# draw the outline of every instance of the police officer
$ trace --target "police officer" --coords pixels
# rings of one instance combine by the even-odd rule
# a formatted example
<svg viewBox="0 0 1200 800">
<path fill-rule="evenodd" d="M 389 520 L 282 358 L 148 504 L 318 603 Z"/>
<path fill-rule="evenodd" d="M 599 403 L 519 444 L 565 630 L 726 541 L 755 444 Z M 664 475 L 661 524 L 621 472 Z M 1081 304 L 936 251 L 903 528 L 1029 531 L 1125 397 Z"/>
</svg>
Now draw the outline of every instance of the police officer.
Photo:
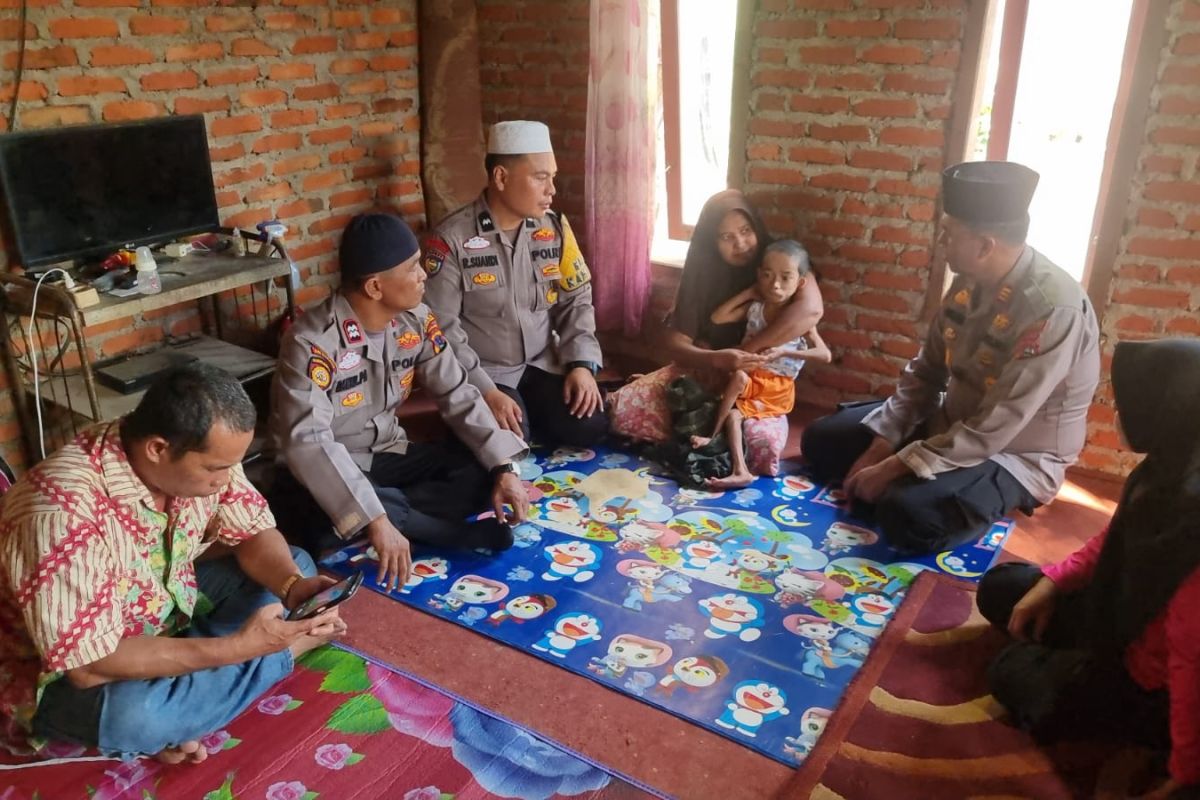
<svg viewBox="0 0 1200 800">
<path fill-rule="evenodd" d="M 814 423 L 803 433 L 803 453 L 822 480 L 844 480 L 844 490 L 856 501 L 874 506 L 875 515 L 891 545 L 915 553 L 936 553 L 978 536 L 1013 507 L 1028 512 L 1053 498 L 1085 442 L 1087 413 L 1099 376 L 1098 323 L 1091 304 L 1077 281 L 1024 242 L 1030 221 L 1027 210 L 1039 177 L 1032 169 L 1008 161 L 959 164 L 944 170 L 941 243 L 954 279 L 916 357 L 907 365 L 896 391 L 886 402 L 855 405 Z"/>
<path fill-rule="evenodd" d="M 531 433 L 544 442 L 586 447 L 605 436 L 609 424 L 595 379 L 603 357 L 596 337 L 589 272 L 567 219 L 551 211 L 556 165 L 547 127 L 536 121 L 499 122 L 490 130 L 487 160 L 488 184 L 479 199 L 444 218 L 425 245 L 424 266 L 429 278 L 428 301 L 441 321 L 453 349 L 501 426 L 528 439 Z"/>
<path fill-rule="evenodd" d="M 426 280 L 415 235 L 401 219 L 387 213 L 357 215 L 346 227 L 340 246 L 341 289 L 325 302 L 300 316 L 283 340 L 272 392 L 271 438 L 281 464 L 270 498 L 281 530 L 314 553 L 363 533 L 380 556 L 379 582 L 404 583 L 410 566 L 409 538 L 439 546 L 505 548 L 513 542 L 508 525 L 525 518 L 529 502 L 512 463 L 524 456 L 528 448 L 515 434 L 499 428 L 449 347 L 433 313 L 421 302 Z M 394 413 L 408 397 L 416 382 L 434 397 L 445 421 L 474 455 L 452 446 L 409 442 Z M 468 524 L 463 520 L 486 506 L 489 490 L 496 518 Z"/>
</svg>

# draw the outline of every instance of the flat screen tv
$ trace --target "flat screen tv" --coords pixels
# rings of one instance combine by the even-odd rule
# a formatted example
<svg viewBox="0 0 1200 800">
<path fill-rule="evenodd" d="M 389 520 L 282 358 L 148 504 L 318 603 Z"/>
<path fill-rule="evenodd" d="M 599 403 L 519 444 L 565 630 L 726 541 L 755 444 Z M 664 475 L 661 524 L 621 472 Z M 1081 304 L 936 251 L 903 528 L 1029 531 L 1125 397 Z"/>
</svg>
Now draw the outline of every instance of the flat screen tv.
<svg viewBox="0 0 1200 800">
<path fill-rule="evenodd" d="M 197 115 L 165 117 L 133 122 L 61 127 L 0 135 L 0 188 L 3 192 L 8 226 L 17 259 L 26 269 L 72 259 L 100 258 L 124 246 L 165 242 L 182 236 L 217 230 L 219 223 L 204 117 Z"/>
</svg>

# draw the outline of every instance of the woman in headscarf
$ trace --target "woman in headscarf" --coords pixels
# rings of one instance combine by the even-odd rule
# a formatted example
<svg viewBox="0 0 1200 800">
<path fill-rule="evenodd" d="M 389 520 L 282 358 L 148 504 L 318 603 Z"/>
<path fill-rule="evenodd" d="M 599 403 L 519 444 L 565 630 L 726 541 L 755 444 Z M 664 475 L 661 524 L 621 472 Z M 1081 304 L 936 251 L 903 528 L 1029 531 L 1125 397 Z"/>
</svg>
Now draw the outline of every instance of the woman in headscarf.
<svg viewBox="0 0 1200 800">
<path fill-rule="evenodd" d="M 781 315 L 756 336 L 744 343 L 745 322 L 721 325 L 712 323 L 710 316 L 719 305 L 753 284 L 765 247 L 772 241 L 760 216 L 739 190 L 724 190 L 706 201 L 693 232 L 663 345 L 675 363 L 636 380 L 611 395 L 610 418 L 614 432 L 642 441 L 665 441 L 670 435 L 670 413 L 666 404 L 666 387 L 677 377 L 688 373 L 715 387 L 723 385 L 729 373 L 737 369 L 750 370 L 764 361 L 758 353 L 800 337 L 816 326 L 824 310 L 816 281 L 808 281 Z M 781 427 L 772 420 L 748 420 L 743 430 L 750 468 L 757 474 L 777 474 L 779 456 L 787 437 L 786 423 Z"/>
<path fill-rule="evenodd" d="M 1144 797 L 1166 799 L 1185 787 L 1197 792 L 1200 786 L 1200 340 L 1119 342 L 1113 355 L 1112 382 L 1121 427 L 1130 448 L 1147 456 L 1129 477 L 1110 527 L 1062 562 L 1041 569 L 1028 564 L 1003 564 L 986 573 L 977 594 L 980 611 L 994 624 L 1008 630 L 1018 641 L 1000 654 L 990 671 L 993 694 L 1007 707 L 1016 724 L 1046 738 L 1093 736 L 1115 737 L 1170 751 L 1167 780 Z"/>
</svg>

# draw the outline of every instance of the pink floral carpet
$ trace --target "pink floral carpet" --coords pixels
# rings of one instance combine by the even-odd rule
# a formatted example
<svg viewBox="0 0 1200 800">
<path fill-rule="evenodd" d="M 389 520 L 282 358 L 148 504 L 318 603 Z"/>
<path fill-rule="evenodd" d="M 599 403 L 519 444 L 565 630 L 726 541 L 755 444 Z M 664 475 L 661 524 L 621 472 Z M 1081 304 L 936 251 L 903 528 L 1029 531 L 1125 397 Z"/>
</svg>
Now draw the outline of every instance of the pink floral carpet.
<svg viewBox="0 0 1200 800">
<path fill-rule="evenodd" d="M 291 675 L 228 726 L 202 740 L 210 756 L 200 765 L 165 766 L 155 761 L 78 760 L 0 769 L 0 800 L 167 800 L 171 798 L 202 798 L 206 800 L 366 800 L 371 797 L 404 800 L 482 800 L 490 798 L 622 800 L 654 796 L 571 753 L 400 674 L 339 648 L 324 648 L 308 655 Z M 79 750 L 62 755 L 85 755 Z"/>
</svg>

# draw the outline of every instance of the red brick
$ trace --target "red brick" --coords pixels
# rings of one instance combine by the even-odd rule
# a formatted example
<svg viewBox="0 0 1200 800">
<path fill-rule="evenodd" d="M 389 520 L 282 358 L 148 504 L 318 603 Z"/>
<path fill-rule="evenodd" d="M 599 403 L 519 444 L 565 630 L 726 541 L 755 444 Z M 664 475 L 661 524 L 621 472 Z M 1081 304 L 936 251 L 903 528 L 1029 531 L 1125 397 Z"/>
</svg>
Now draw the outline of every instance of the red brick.
<svg viewBox="0 0 1200 800">
<path fill-rule="evenodd" d="M 906 172 L 912 169 L 912 158 L 895 152 L 867 150 L 858 149 L 850 154 L 849 162 L 850 166 L 867 169 Z"/>
<path fill-rule="evenodd" d="M 247 193 L 246 198 L 246 202 L 251 203 L 256 203 L 284 199 L 293 196 L 294 192 L 289 184 L 285 182 L 258 187 Z"/>
<path fill-rule="evenodd" d="M 1161 275 L 1161 271 L 1159 267 L 1153 265 L 1139 264 L 1122 264 L 1118 269 L 1118 274 L 1121 279 L 1148 282 L 1158 282 Z"/>
<path fill-rule="evenodd" d="M 273 175 L 280 176 L 300 171 L 305 171 L 314 169 L 320 165 L 322 157 L 318 154 L 303 154 L 276 161 L 273 170 Z"/>
<path fill-rule="evenodd" d="M 926 51 L 919 47 L 878 44 L 865 49 L 860 56 L 860 62 L 883 64 L 910 65 L 920 64 L 926 62 Z"/>
<path fill-rule="evenodd" d="M 848 10 L 852 4 L 852 0 L 793 0 L 792 5 L 798 10 L 802 9 L 821 10 Z"/>
<path fill-rule="evenodd" d="M 876 182 L 875 190 L 884 194 L 933 198 L 938 196 L 939 190 L 937 186 L 918 186 L 911 181 L 882 178 Z"/>
<path fill-rule="evenodd" d="M 224 208 L 243 204 L 242 196 L 237 191 L 231 190 L 226 190 L 222 191 L 218 191 L 215 195 L 218 207 Z"/>
<path fill-rule="evenodd" d="M 1200 34 L 1187 34 L 1178 36 L 1172 49 L 1173 54 L 1183 56 L 1189 56 L 1200 55 Z"/>
<path fill-rule="evenodd" d="M 1172 335 L 1180 335 L 1195 336 L 1200 335 L 1200 318 L 1191 315 L 1174 318 L 1168 321 L 1165 327 L 1165 332 Z"/>
<path fill-rule="evenodd" d="M 249 66 L 215 70 L 206 73 L 205 83 L 210 86 L 219 86 L 246 83 L 252 83 L 258 80 L 260 75 L 258 66 Z"/>
<path fill-rule="evenodd" d="M 1175 145 L 1200 146 L 1200 127 L 1168 126 L 1163 126 L 1157 128 L 1150 133 L 1150 139 L 1153 143 L 1161 145 Z"/>
<path fill-rule="evenodd" d="M 388 43 L 390 47 L 405 47 L 417 44 L 418 39 L 416 29 L 393 31 L 390 36 Z M 587 34 L 586 30 L 583 35 L 586 39 Z M 573 39 L 570 41 L 578 41 L 578 39 Z"/>
<path fill-rule="evenodd" d="M 199 77 L 194 71 L 190 70 L 151 73 L 142 76 L 140 84 L 143 89 L 149 91 L 160 91 L 196 88 L 199 84 Z"/>
<path fill-rule="evenodd" d="M 1159 81 L 1159 85 L 1178 85 L 1190 88 L 1200 84 L 1200 64 L 1191 65 L 1177 64 L 1168 64 L 1163 71 Z"/>
<path fill-rule="evenodd" d="M 333 194 L 329 197 L 329 205 L 330 209 L 365 203 L 373 199 L 374 194 L 372 188 L 359 188 Z"/>
<path fill-rule="evenodd" d="M 316 123 L 318 115 L 315 108 L 308 109 L 297 109 L 286 111 L 273 112 L 270 119 L 272 128 L 280 129 Z"/>
<path fill-rule="evenodd" d="M 779 160 L 781 153 L 781 147 L 776 144 L 751 144 L 746 149 L 746 155 L 749 160 Z"/>
<path fill-rule="evenodd" d="M 205 20 L 205 26 L 207 31 L 215 33 L 221 33 L 252 30 L 256 27 L 256 21 L 253 15 L 247 14 L 232 15 L 228 14 L 208 16 Z"/>
<path fill-rule="evenodd" d="M 880 77 L 864 73 L 839 71 L 835 73 L 815 75 L 814 86 L 818 89 L 829 89 L 849 91 L 876 91 L 880 85 Z"/>
<path fill-rule="evenodd" d="M 794 94 L 790 99 L 789 108 L 792 112 L 823 114 L 837 114 L 849 110 L 849 101 L 846 97 L 831 95 Z"/>
<path fill-rule="evenodd" d="M 759 44 L 754 61 L 758 64 L 782 64 L 786 62 L 786 52 L 784 49 L 775 47 L 766 47 Z"/>
<path fill-rule="evenodd" d="M 116 92 L 126 93 L 126 85 L 123 79 L 112 76 L 62 76 L 57 83 L 57 93 L 63 97 L 84 96 Z"/>
<path fill-rule="evenodd" d="M 324 108 L 324 115 L 326 120 L 342 119 L 362 115 L 365 110 L 365 106 L 360 103 L 347 103 L 349 104 L 331 105 Z"/>
<path fill-rule="evenodd" d="M 752 166 L 749 170 L 749 177 L 752 182 L 756 183 L 786 185 L 803 185 L 806 177 L 802 171 L 779 168 L 771 168 Z"/>
<path fill-rule="evenodd" d="M 317 21 L 312 17 L 292 12 L 267 13 L 263 17 L 264 25 L 268 30 L 283 31 L 309 29 L 317 27 Z M 337 14 L 346 12 L 333 12 Z M 347 12 L 349 13 L 359 13 L 359 12 Z"/>
<path fill-rule="evenodd" d="M 824 218 L 818 218 L 813 221 L 812 228 L 815 232 L 824 236 L 844 238 L 859 238 L 865 233 L 865 227 L 860 223 L 848 220 Z"/>
<path fill-rule="evenodd" d="M 115 8 L 119 7 L 136 8 L 141 6 L 140 0 L 74 0 L 75 7 L 106 7 Z"/>
<path fill-rule="evenodd" d="M 1129 241 L 1128 252 L 1132 254 L 1167 259 L 1190 260 L 1200 260 L 1200 239 L 1157 239 L 1137 237 Z"/>
<path fill-rule="evenodd" d="M 324 100 L 339 96 L 339 86 L 334 83 L 326 83 L 309 86 L 299 86 L 294 89 L 293 94 L 294 98 L 301 101 L 320 100 Z"/>
<path fill-rule="evenodd" d="M 752 104 L 756 112 L 781 111 L 785 110 L 785 105 L 786 99 L 784 95 L 773 93 L 760 93 Z"/>
<path fill-rule="evenodd" d="M 357 59 L 337 59 L 332 62 L 329 68 L 330 74 L 337 75 L 355 74 L 363 72 L 367 69 L 368 63 L 365 59 L 355 58 Z"/>
<path fill-rule="evenodd" d="M 879 38 L 887 36 L 890 30 L 890 23 L 883 20 L 875 20 L 831 19 L 825 22 L 824 31 L 826 36 L 836 38 Z"/>
<path fill-rule="evenodd" d="M 210 159 L 214 162 L 220 162 L 236 160 L 244 157 L 245 153 L 244 146 L 240 143 L 235 143 L 230 145 L 221 147 L 210 147 Z"/>
<path fill-rule="evenodd" d="M 1200 285 L 1200 266 L 1173 267 L 1166 272 L 1166 279 L 1168 283 L 1185 283 L 1195 285 Z"/>
<path fill-rule="evenodd" d="M 819 385 L 827 386 L 851 393 L 858 394 L 868 394 L 872 388 L 870 382 L 866 380 L 848 373 L 830 369 L 817 371 L 811 379 Z M 810 3 L 813 0 L 805 0 Z"/>
<path fill-rule="evenodd" d="M 328 172 L 306 175 L 302 183 L 302 191 L 307 192 L 312 192 L 335 187 L 346 183 L 345 173 L 341 171 L 330 171 Z M 293 252 L 293 257 L 296 257 Z"/>
<path fill-rule="evenodd" d="M 248 166 L 233 169 L 227 172 L 214 174 L 214 187 L 223 188 L 260 179 L 266 175 L 266 168 L 263 163 L 258 162 Z"/>
<path fill-rule="evenodd" d="M 414 102 L 413 98 L 380 97 L 372 102 L 372 109 L 375 114 L 391 114 L 409 112 L 414 106 Z"/>
<path fill-rule="evenodd" d="M 337 36 L 315 36 L 313 37 L 307 37 L 296 40 L 291 49 L 292 54 L 298 55 L 335 52 L 337 49 Z"/>
<path fill-rule="evenodd" d="M 1200 114 L 1200 98 L 1174 94 L 1161 97 L 1157 111 L 1162 114 L 1194 117 Z"/>
<path fill-rule="evenodd" d="M 934 219 L 936 211 L 936 206 L 932 203 L 914 203 L 905 207 L 905 216 L 912 220 L 920 222 L 928 222 Z"/>
<path fill-rule="evenodd" d="M 918 107 L 916 101 L 910 98 L 897 98 L 893 99 L 875 99 L 859 101 L 853 105 L 853 112 L 861 116 L 872 117 L 913 117 L 917 115 Z"/>
<path fill-rule="evenodd" d="M 323 202 L 318 199 L 310 198 L 308 199 L 301 199 L 285 205 L 281 206 L 277 209 L 276 216 L 280 219 L 287 219 L 299 216 L 303 216 L 323 210 Z"/>
<path fill-rule="evenodd" d="M 948 40 L 958 40 L 961 36 L 961 25 L 958 19 L 951 18 L 936 18 L 932 19 L 901 19 L 896 21 L 894 28 L 894 36 L 898 39 Z"/>
<path fill-rule="evenodd" d="M 327 216 L 313 223 L 308 227 L 307 231 L 309 235 L 318 235 L 331 232 L 340 233 L 352 217 L 348 214 L 340 214 Z"/>
<path fill-rule="evenodd" d="M 242 92 L 239 97 L 239 101 L 242 106 L 248 108 L 255 108 L 283 103 L 287 100 L 287 94 L 279 89 L 255 89 Z"/>
<path fill-rule="evenodd" d="M 272 133 L 264 136 L 256 140 L 251 147 L 251 152 L 256 153 L 277 152 L 298 149 L 302 144 L 302 136 L 298 133 Z"/>
<path fill-rule="evenodd" d="M 252 38 L 243 38 L 232 41 L 231 50 L 232 55 L 240 57 L 256 57 L 260 56 L 271 57 L 279 55 L 278 49 L 259 40 Z"/>
<path fill-rule="evenodd" d="M 185 114 L 204 113 L 216 111 L 228 111 L 231 105 L 229 97 L 223 96 L 212 98 L 179 97 L 174 100 L 174 112 L 178 114 Z"/>
<path fill-rule="evenodd" d="M 147 101 L 132 100 L 108 103 L 103 107 L 102 118 L 106 121 L 116 121 L 140 119 L 158 116 L 166 113 L 160 104 Z"/>
<path fill-rule="evenodd" d="M 830 346 L 851 349 L 870 349 L 873 345 L 871 337 L 864 333 L 853 331 L 846 331 L 834 329 L 824 329 L 820 332 L 822 337 Z"/>
<path fill-rule="evenodd" d="M 337 151 L 333 151 L 329 153 L 329 161 L 333 164 L 342 164 L 351 163 L 360 160 L 366 153 L 365 147 L 348 147 Z"/>
<path fill-rule="evenodd" d="M 337 142 L 349 141 L 353 135 L 353 129 L 348 126 L 340 126 L 342 127 L 330 128 L 328 127 L 313 131 L 307 135 L 307 139 L 310 144 L 321 145 Z"/>
<path fill-rule="evenodd" d="M 1188 308 L 1190 296 L 1189 291 L 1158 288 L 1133 287 L 1113 291 L 1113 302 L 1145 307 L 1162 308 Z"/>
<path fill-rule="evenodd" d="M 865 142 L 870 141 L 870 130 L 867 126 L 853 125 L 843 125 L 829 126 L 815 123 L 810 125 L 808 131 L 810 138 L 826 141 L 853 142 Z"/>
<path fill-rule="evenodd" d="M 210 135 L 215 138 L 254 132 L 261 130 L 263 126 L 261 117 L 257 115 L 247 115 L 216 119 L 209 126 Z"/>
<path fill-rule="evenodd" d="M 856 327 L 864 330 L 903 335 L 913 339 L 917 339 L 918 331 L 916 324 L 908 319 L 898 319 L 859 313 L 856 317 Z M 903 311 L 908 312 L 907 307 Z"/>
<path fill-rule="evenodd" d="M 134 16 L 129 19 L 129 27 L 132 34 L 141 36 L 164 35 L 178 35 L 188 30 L 189 20 L 181 18 L 158 16 Z"/>
<path fill-rule="evenodd" d="M 810 38 L 817 36 L 817 24 L 814 20 L 804 19 L 789 19 L 785 20 L 762 20 L 754 27 L 758 37 L 769 39 L 774 38 L 792 40 Z"/>
<path fill-rule="evenodd" d="M 387 88 L 387 82 L 385 78 L 379 77 L 344 84 L 344 93 L 351 96 L 360 95 L 377 95 L 386 92 Z"/>
<path fill-rule="evenodd" d="M 166 51 L 166 61 L 171 62 L 219 59 L 225 55 L 223 45 L 218 42 L 205 42 L 200 44 L 188 45 L 177 45 L 168 47 Z"/>
<path fill-rule="evenodd" d="M 852 298 L 854 304 L 862 308 L 900 313 L 911 313 L 912 309 L 909 301 L 898 295 L 890 293 L 876 292 L 860 292 Z M 860 325 L 863 315 L 859 314 Z"/>
<path fill-rule="evenodd" d="M 315 78 L 317 68 L 312 64 L 300 63 L 272 64 L 269 69 L 269 77 L 271 81 L 280 81 Z"/>
<path fill-rule="evenodd" d="M 880 225 L 872 230 L 872 241 L 897 244 L 906 244 L 920 246 L 929 245 L 930 237 L 920 232 L 922 230 L 913 226 L 891 225 Z"/>
<path fill-rule="evenodd" d="M 24 65 L 26 69 L 43 69 L 64 66 L 74 66 L 78 64 L 77 54 L 73 47 L 66 45 L 43 48 L 27 47 Z M 15 70 L 18 52 L 14 50 L 4 54 L 3 61 L 5 69 Z"/>
<path fill-rule="evenodd" d="M 855 192 L 866 192 L 870 187 L 870 179 L 865 176 L 842 173 L 824 173 L 811 176 L 808 183 L 815 188 L 822 188 L 837 189 Z"/>
<path fill-rule="evenodd" d="M 757 135 L 783 137 L 793 137 L 802 131 L 802 125 L 793 121 L 765 119 L 760 117 L 754 117 L 750 121 L 748 126 L 750 133 Z"/>
<path fill-rule="evenodd" d="M 45 84 L 38 82 L 22 81 L 17 92 L 19 101 L 43 101 L 47 98 L 49 93 Z M 11 83 L 0 87 L 0 102 L 10 102 L 15 90 Z"/>
<path fill-rule="evenodd" d="M 352 178 L 354 182 L 364 181 L 370 179 L 386 177 L 391 174 L 392 170 L 388 164 L 375 161 L 352 168 Z"/>
<path fill-rule="evenodd" d="M 928 267 L 931 261 L 930 251 L 927 249 L 920 249 L 918 250 L 906 250 L 901 253 L 899 259 L 900 266 L 911 269 L 922 269 Z M 930 245 L 933 238 L 932 233 L 931 235 L 922 238 L 918 243 L 924 247 Z"/>
<path fill-rule="evenodd" d="M 945 143 L 944 132 L 939 128 L 930 128 L 894 126 L 882 129 L 879 134 L 879 142 L 883 144 L 937 148 L 941 148 Z"/>
<path fill-rule="evenodd" d="M 845 163 L 846 157 L 843 151 L 829 148 L 807 147 L 794 147 L 788 150 L 788 159 L 793 162 L 819 163 L 823 164 L 840 165 Z"/>
<path fill-rule="evenodd" d="M 959 50 L 955 49 L 950 49 L 940 52 L 933 53 L 928 59 L 927 66 L 934 68 L 943 68 L 955 70 L 958 68 L 961 57 Z"/>
<path fill-rule="evenodd" d="M 945 96 L 949 93 L 953 85 L 953 80 L 949 78 L 924 78 L 906 73 L 894 72 L 885 76 L 882 83 L 883 90 L 887 92 L 922 94 Z"/>
<path fill-rule="evenodd" d="M 19 110 L 19 117 L 22 127 L 33 129 L 85 123 L 93 121 L 90 108 L 86 106 L 47 106 L 47 107 L 23 109 Z"/>
<path fill-rule="evenodd" d="M 90 63 L 92 67 L 103 66 L 122 66 L 154 63 L 155 59 L 154 55 L 146 49 L 122 45 L 92 47 Z"/>
<path fill-rule="evenodd" d="M 887 218 L 899 218 L 903 215 L 901 206 L 892 204 L 871 204 L 849 196 L 843 203 L 841 210 L 843 214 Z"/>
<path fill-rule="evenodd" d="M 894 361 L 885 357 L 877 357 L 865 356 L 855 353 L 847 353 L 842 356 L 840 366 L 846 369 L 873 374 L 883 375 L 894 378 L 899 377 L 902 371 L 902 366 Z"/>
<path fill-rule="evenodd" d="M 370 70 L 378 72 L 393 71 L 402 71 L 411 69 L 414 64 L 413 57 L 391 54 L 371 58 L 368 63 Z"/>
<path fill-rule="evenodd" d="M 1148 227 L 1166 229 L 1174 229 L 1177 224 L 1175 216 L 1171 213 L 1162 209 L 1148 208 L 1143 208 L 1139 210 L 1137 220 L 1138 224 Z"/>
<path fill-rule="evenodd" d="M 852 46 L 811 46 L 798 48 L 799 59 L 805 64 L 821 64 L 852 65 L 857 62 L 857 56 L 856 49 Z"/>
<path fill-rule="evenodd" d="M 894 264 L 897 258 L 891 248 L 849 243 L 840 246 L 835 249 L 836 254 L 841 257 L 856 261 L 887 264 Z M 873 308 L 885 308 L 880 306 L 869 306 Z M 890 308 L 886 310 L 898 310 Z"/>
<path fill-rule="evenodd" d="M 1116 326 L 1118 330 L 1130 332 L 1150 333 L 1155 331 L 1157 327 L 1157 323 L 1152 319 L 1141 315 L 1129 315 L 1121 318 L 1116 321 Z"/>
<path fill-rule="evenodd" d="M 362 12 L 357 10 L 334 10 L 332 16 L 332 24 L 338 28 L 351 28 L 362 27 L 364 24 L 364 17 Z M 387 23 L 375 23 L 378 24 L 389 24 Z"/>
<path fill-rule="evenodd" d="M 60 39 L 111 38 L 119 37 L 119 30 L 116 20 L 111 18 L 95 17 L 91 18 L 62 18 L 49 21 L 49 30 L 52 37 Z"/>
<path fill-rule="evenodd" d="M 1200 231 L 1200 214 L 1189 214 L 1182 225 L 1188 230 L 1193 231 Z"/>
<path fill-rule="evenodd" d="M 350 50 L 376 50 L 386 48 L 389 38 L 387 32 L 377 31 L 368 32 L 348 34 L 343 39 L 343 49 Z"/>
<path fill-rule="evenodd" d="M 906 359 L 910 359 L 915 358 L 918 353 L 920 348 L 920 344 L 913 341 L 888 339 L 884 340 L 879 343 L 879 349 L 891 355 Z"/>
</svg>

